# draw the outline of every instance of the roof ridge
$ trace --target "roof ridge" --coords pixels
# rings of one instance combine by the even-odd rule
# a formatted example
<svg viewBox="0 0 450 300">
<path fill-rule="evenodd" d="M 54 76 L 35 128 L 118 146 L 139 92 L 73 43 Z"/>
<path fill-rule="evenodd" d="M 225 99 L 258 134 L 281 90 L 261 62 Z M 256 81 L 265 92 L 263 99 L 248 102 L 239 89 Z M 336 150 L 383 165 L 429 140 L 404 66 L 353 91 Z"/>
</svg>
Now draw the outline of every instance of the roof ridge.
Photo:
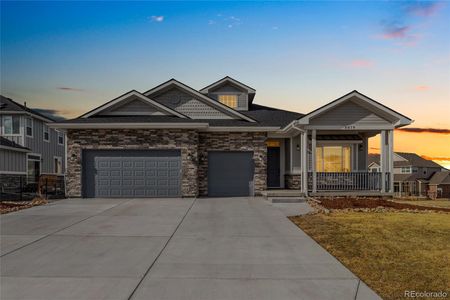
<svg viewBox="0 0 450 300">
<path fill-rule="evenodd" d="M 12 102 L 12 103 L 16 105 L 24 111 L 27 112 L 32 113 L 40 117 L 47 119 L 51 121 L 56 122 L 56 121 L 54 118 L 46 116 L 38 112 L 34 109 L 28 107 L 24 105 L 19 103 L 12 99 L 11 98 L 0 95 L 3 98 Z"/>
</svg>

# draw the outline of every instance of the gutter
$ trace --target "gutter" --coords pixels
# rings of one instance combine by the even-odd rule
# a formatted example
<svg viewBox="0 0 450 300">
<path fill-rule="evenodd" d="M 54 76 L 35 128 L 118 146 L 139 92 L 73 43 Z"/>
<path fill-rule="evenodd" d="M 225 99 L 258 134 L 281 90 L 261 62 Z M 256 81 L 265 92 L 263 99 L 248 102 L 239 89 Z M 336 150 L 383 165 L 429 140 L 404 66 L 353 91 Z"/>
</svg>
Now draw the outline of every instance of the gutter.
<svg viewBox="0 0 450 300">
<path fill-rule="evenodd" d="M 52 123 L 48 125 L 50 128 L 67 129 L 97 129 L 95 128 L 104 129 L 120 129 L 124 128 L 139 129 L 148 128 L 161 129 L 165 128 L 174 129 L 205 129 L 209 127 L 209 124 L 205 123 L 178 123 L 174 124 L 168 123 Z"/>
<path fill-rule="evenodd" d="M 12 147 L 1 145 L 0 144 L 0 149 L 10 150 L 11 151 L 23 152 L 27 153 L 32 151 L 30 149 L 20 148 Z"/>
</svg>

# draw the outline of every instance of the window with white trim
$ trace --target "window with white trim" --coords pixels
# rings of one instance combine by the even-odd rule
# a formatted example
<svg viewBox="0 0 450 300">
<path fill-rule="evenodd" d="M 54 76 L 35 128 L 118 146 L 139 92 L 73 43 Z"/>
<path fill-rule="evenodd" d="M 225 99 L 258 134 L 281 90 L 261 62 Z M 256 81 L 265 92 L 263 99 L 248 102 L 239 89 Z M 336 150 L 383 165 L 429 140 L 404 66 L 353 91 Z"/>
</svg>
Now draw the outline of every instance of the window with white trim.
<svg viewBox="0 0 450 300">
<path fill-rule="evenodd" d="M 411 167 L 407 166 L 409 167 L 402 167 L 401 169 L 401 173 L 406 174 L 412 173 L 411 172 Z"/>
<path fill-rule="evenodd" d="M 58 132 L 58 144 L 60 145 L 64 145 L 64 134 L 63 132 L 59 132 L 58 130 L 57 134 Z"/>
<path fill-rule="evenodd" d="M 62 174 L 62 158 L 60 157 L 54 157 L 54 174 Z"/>
<path fill-rule="evenodd" d="M 238 96 L 236 95 L 219 95 L 219 102 L 228 106 L 232 108 L 237 108 L 238 104 Z"/>
<path fill-rule="evenodd" d="M 33 137 L 33 119 L 30 117 L 28 117 L 24 120 L 26 120 L 26 136 L 29 137 Z"/>
<path fill-rule="evenodd" d="M 351 146 L 316 146 L 316 172 L 351 172 Z"/>
<path fill-rule="evenodd" d="M 48 126 L 44 124 L 43 127 L 43 140 L 47 142 L 51 141 L 50 140 L 50 135 L 49 128 Z"/>
<path fill-rule="evenodd" d="M 16 115 L 12 116 L 13 115 L 5 115 L 2 118 L 3 135 L 20 135 L 20 116 Z"/>
</svg>

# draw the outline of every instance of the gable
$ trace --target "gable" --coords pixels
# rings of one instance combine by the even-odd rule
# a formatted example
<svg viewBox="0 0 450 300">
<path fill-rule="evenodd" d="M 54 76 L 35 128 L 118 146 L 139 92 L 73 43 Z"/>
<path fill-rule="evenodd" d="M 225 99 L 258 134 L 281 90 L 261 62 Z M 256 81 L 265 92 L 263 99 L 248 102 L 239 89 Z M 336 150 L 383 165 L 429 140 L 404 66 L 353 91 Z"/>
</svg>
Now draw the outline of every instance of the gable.
<svg viewBox="0 0 450 300">
<path fill-rule="evenodd" d="M 233 119 L 232 117 L 206 103 L 202 101 L 190 94 L 178 88 L 174 87 L 165 91 L 158 95 L 153 96 L 153 98 L 164 105 L 169 107 L 174 110 L 179 112 L 191 118 L 198 119 Z"/>
<path fill-rule="evenodd" d="M 174 79 L 170 79 L 170 80 L 144 93 L 144 95 L 154 98 L 159 96 L 172 89 L 175 88 L 185 94 L 189 95 L 191 98 L 196 100 L 208 106 L 209 111 L 212 108 L 216 110 L 219 116 L 213 117 L 211 118 L 224 118 L 241 119 L 250 122 L 256 122 L 255 120 L 248 116 L 232 108 L 231 108 L 224 104 L 214 100 L 198 91 Z M 207 113 L 203 113 L 200 111 L 192 112 L 199 115 L 204 119 L 210 118 Z M 173 102 L 177 102 L 177 98 L 171 101 Z M 169 103 L 170 101 L 162 102 L 163 103 Z M 205 105 L 202 107 L 206 109 Z"/>
<path fill-rule="evenodd" d="M 134 90 L 128 92 L 80 116 L 80 118 L 88 118 L 97 115 L 160 115 L 175 116 L 181 118 L 187 118 L 186 116 L 149 98 Z"/>
<path fill-rule="evenodd" d="M 311 118 L 310 124 L 315 125 L 344 126 L 361 126 L 384 125 L 392 125 L 392 122 L 380 116 L 379 115 L 355 102 L 355 100 L 351 98 L 351 99 L 331 108 L 323 113 Z"/>
<path fill-rule="evenodd" d="M 213 88 L 208 91 L 208 96 L 213 99 L 217 101 L 219 101 L 220 94 L 221 95 L 236 95 L 237 97 L 237 110 L 248 110 L 248 103 L 249 97 L 247 91 L 232 84 L 228 82 L 225 83 L 219 86 L 217 86 Z"/>
<path fill-rule="evenodd" d="M 340 129 L 354 129 L 359 125 L 368 129 L 386 129 L 397 128 L 411 124 L 413 120 L 374 100 L 355 90 L 309 113 L 298 119 L 296 123 L 300 125 L 307 125 L 316 122 L 316 126 L 329 127 L 343 127 Z M 323 116 L 327 116 L 331 119 L 328 120 Z M 333 124 L 330 123 L 334 117 Z M 325 125 L 321 125 L 322 121 Z"/>
<path fill-rule="evenodd" d="M 98 115 L 171 115 L 166 112 L 162 112 L 149 104 L 135 97 L 133 97 L 128 100 L 117 104 L 110 107 L 99 113 Z"/>
</svg>

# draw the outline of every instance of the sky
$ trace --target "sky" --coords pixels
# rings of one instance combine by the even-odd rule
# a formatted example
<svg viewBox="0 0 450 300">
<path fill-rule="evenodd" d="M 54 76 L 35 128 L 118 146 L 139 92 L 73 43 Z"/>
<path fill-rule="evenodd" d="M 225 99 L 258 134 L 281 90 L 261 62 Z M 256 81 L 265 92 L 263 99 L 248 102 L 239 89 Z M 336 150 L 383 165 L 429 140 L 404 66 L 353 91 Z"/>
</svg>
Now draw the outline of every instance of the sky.
<svg viewBox="0 0 450 300">
<path fill-rule="evenodd" d="M 237 2 L 10 2 L 1 1 L 0 80 L 1 94 L 20 102 L 69 118 L 75 117 L 130 90 L 145 91 L 171 78 L 175 78 L 197 89 L 228 75 L 256 89 L 255 103 L 306 113 L 353 90 L 357 90 L 413 119 L 414 123 L 403 131 L 396 131 L 394 150 L 419 153 L 450 168 L 450 2 L 428 1 L 419 2 L 365 1 Z M 374 138 L 371 144 L 372 152 L 376 152 L 379 142 Z"/>
</svg>

